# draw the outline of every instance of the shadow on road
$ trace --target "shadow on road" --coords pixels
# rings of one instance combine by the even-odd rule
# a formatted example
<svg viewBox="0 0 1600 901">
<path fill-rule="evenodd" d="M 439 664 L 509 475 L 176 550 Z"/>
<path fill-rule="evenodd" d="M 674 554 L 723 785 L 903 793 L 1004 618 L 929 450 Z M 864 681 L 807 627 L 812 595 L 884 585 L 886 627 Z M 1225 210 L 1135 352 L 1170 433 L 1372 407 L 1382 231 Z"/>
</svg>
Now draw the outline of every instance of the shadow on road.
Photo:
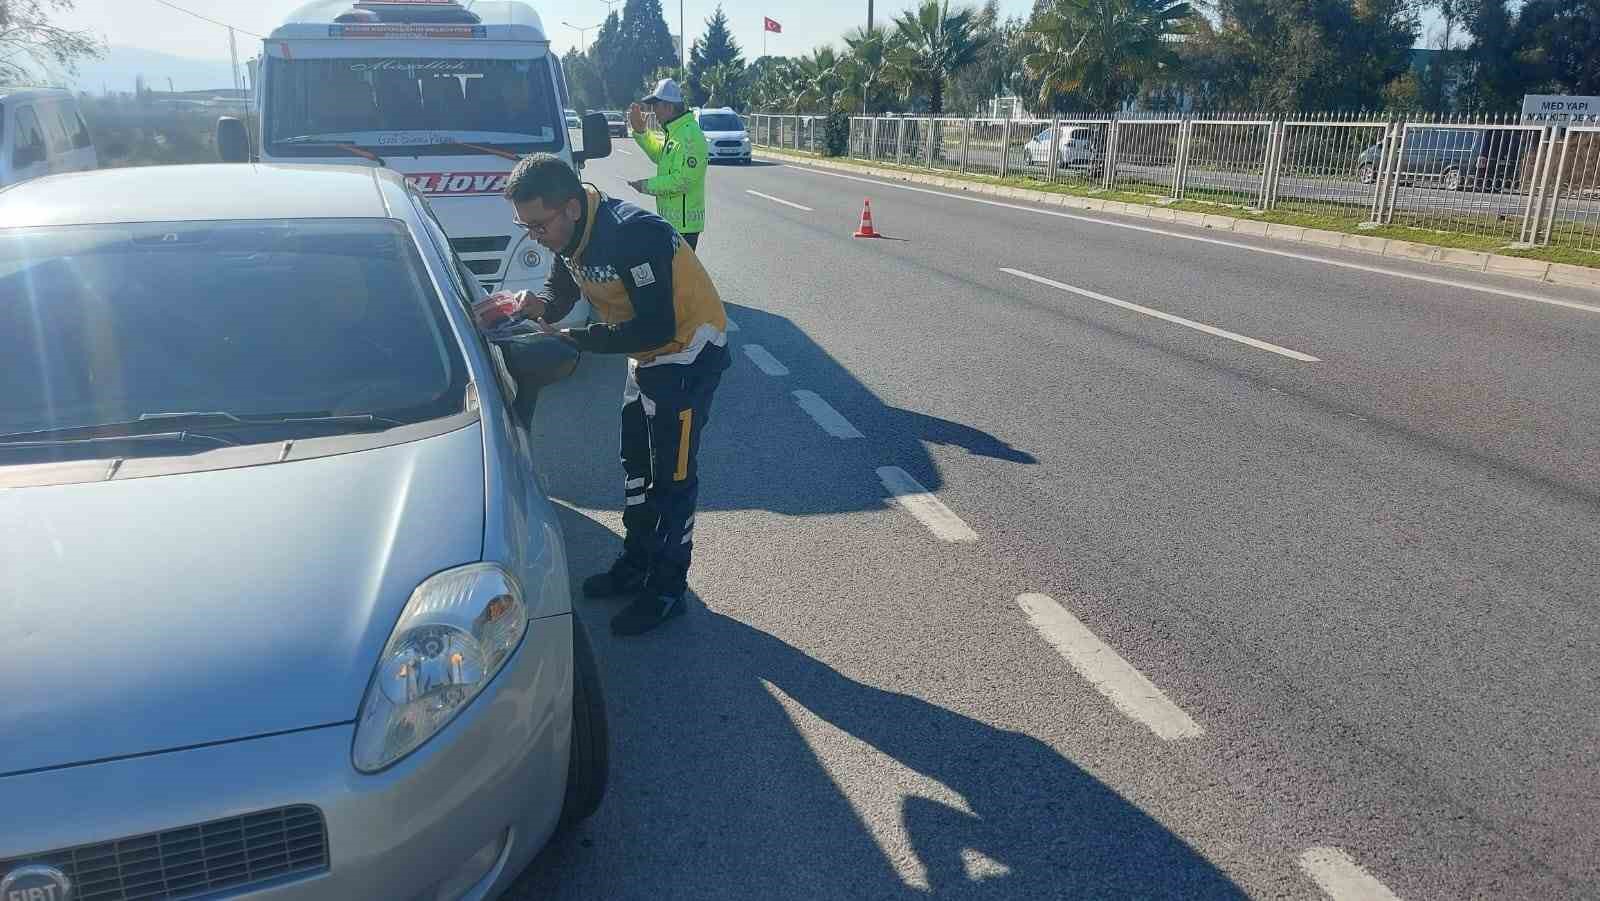
<svg viewBox="0 0 1600 901">
<path fill-rule="evenodd" d="M 701 454 L 702 490 L 699 507 L 708 510 L 762 509 L 789 515 L 822 515 L 882 508 L 885 499 L 879 490 L 861 491 L 860 482 L 835 478 L 842 464 L 860 457 L 860 466 L 850 471 L 870 474 L 879 465 L 897 465 L 935 492 L 944 482 L 928 446 L 959 447 L 970 454 L 1021 465 L 1036 465 L 1036 457 L 983 430 L 927 414 L 888 405 L 789 319 L 750 307 L 728 304 L 728 313 L 741 327 L 729 340 L 734 359 L 717 393 Z M 541 394 L 534 432 L 538 451 L 553 479 L 547 489 L 553 497 L 587 509 L 617 508 L 621 501 L 622 470 L 618 462 L 621 392 L 627 366 L 624 357 L 586 355 L 574 376 Z M 812 389 L 864 433 L 865 439 L 843 442 L 828 436 L 800 411 L 789 391 L 798 388 Z M 741 350 L 746 343 L 759 343 L 780 356 L 797 377 L 775 381 L 757 371 Z M 792 435 L 776 436 L 768 412 L 799 422 Z"/>
<path fill-rule="evenodd" d="M 602 659 L 615 741 L 611 792 L 597 816 L 544 850 L 509 897 L 704 898 L 1244 898 L 1228 878 L 1162 825 L 1049 746 L 1025 734 L 1001 729 L 920 699 L 859 682 L 773 635 L 695 603 L 685 617 L 642 639 L 613 639 L 602 626 L 612 607 L 581 602 Z M 562 522 L 574 574 L 605 565 L 618 539 L 601 523 L 562 507 Z M 864 792 L 879 802 L 858 805 Z"/>
</svg>

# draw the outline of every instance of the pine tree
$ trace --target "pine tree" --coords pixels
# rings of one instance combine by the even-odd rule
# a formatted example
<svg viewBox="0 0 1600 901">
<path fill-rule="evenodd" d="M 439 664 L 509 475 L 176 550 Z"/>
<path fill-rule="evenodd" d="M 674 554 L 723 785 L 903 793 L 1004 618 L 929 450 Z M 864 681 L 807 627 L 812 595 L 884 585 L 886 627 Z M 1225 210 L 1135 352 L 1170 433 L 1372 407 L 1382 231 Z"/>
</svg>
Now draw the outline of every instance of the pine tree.
<svg viewBox="0 0 1600 901">
<path fill-rule="evenodd" d="M 713 16 L 706 20 L 707 29 L 704 35 L 695 41 L 690 50 L 688 88 L 691 103 L 695 105 L 705 105 L 709 93 L 705 83 L 707 73 L 719 66 L 727 65 L 736 73 L 742 73 L 745 65 L 740 48 L 729 30 L 727 18 L 720 3 Z M 723 82 L 724 90 L 729 83 Z"/>
<path fill-rule="evenodd" d="M 621 98 L 629 102 L 636 100 L 648 89 L 645 85 L 648 78 L 660 68 L 677 66 L 678 60 L 671 34 L 664 16 L 661 0 L 626 0 L 621 22 L 622 56 L 607 73 L 608 89 L 612 84 L 614 71 Z"/>
</svg>

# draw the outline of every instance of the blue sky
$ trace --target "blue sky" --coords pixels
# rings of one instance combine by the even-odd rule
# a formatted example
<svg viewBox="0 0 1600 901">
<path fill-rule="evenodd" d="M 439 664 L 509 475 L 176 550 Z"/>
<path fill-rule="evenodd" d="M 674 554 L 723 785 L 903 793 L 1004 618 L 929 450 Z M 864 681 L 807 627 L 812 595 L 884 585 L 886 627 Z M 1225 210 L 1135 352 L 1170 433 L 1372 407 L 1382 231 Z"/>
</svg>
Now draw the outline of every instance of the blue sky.
<svg viewBox="0 0 1600 901">
<path fill-rule="evenodd" d="M 136 47 L 188 57 L 225 60 L 228 54 L 225 30 L 147 0 L 77 0 L 77 10 L 69 18 L 70 24 L 99 31 L 111 44 Z M 761 53 L 763 15 L 772 17 L 783 25 L 783 34 L 768 36 L 768 52 L 795 56 L 821 43 L 840 43 L 842 34 L 866 22 L 866 0 L 762 0 L 758 3 L 732 0 L 723 4 L 736 38 L 750 60 Z M 249 31 L 265 34 L 286 14 L 301 4 L 301 0 L 172 0 L 179 5 Z M 563 25 L 598 26 L 609 10 L 604 0 L 537 0 L 532 4 L 540 13 L 558 51 L 578 44 L 579 32 Z M 704 21 L 718 5 L 707 0 L 683 0 L 682 9 L 691 39 L 704 31 Z M 876 0 L 875 19 L 884 22 L 911 4 L 909 0 Z M 1031 0 L 1000 0 L 1004 15 L 1024 15 L 1032 8 Z M 662 0 L 671 30 L 678 31 L 679 0 Z M 241 35 L 241 56 L 254 54 L 254 39 Z M 584 39 L 593 40 L 595 31 L 589 30 Z"/>
<path fill-rule="evenodd" d="M 76 0 L 77 8 L 63 23 L 96 31 L 112 45 L 141 48 L 195 59 L 228 60 L 227 31 L 151 0 Z M 783 34 L 768 36 L 768 52 L 795 56 L 827 42 L 842 46 L 841 35 L 866 22 L 866 0 L 730 0 L 722 5 L 748 61 L 761 54 L 763 15 L 781 22 Z M 266 34 L 303 0 L 172 0 L 176 4 L 247 31 Z M 534 0 L 558 52 L 578 44 L 579 32 L 565 23 L 582 27 L 596 26 L 607 16 L 607 0 Z M 704 32 L 704 21 L 717 7 L 715 0 L 682 0 L 682 10 L 691 38 Z M 913 0 L 876 0 L 875 19 L 883 23 L 912 4 Z M 1032 7 L 1032 0 L 1000 0 L 1002 15 L 1025 15 Z M 679 0 L 662 0 L 671 29 L 678 31 Z M 241 60 L 257 53 L 256 39 L 240 33 Z M 1435 28 L 1435 16 L 1424 17 L 1425 28 Z M 584 33 L 585 40 L 594 40 L 594 30 Z M 152 71 L 147 77 L 159 80 L 163 75 Z M 619 12 L 622 0 L 615 0 Z"/>
</svg>

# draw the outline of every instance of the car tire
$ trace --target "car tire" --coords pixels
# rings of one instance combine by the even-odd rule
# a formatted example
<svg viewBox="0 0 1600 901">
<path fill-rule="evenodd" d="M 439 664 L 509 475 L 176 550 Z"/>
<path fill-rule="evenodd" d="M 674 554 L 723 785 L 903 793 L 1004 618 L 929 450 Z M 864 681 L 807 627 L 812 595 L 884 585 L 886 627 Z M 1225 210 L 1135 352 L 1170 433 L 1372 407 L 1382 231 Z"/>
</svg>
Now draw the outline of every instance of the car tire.
<svg viewBox="0 0 1600 901">
<path fill-rule="evenodd" d="M 1452 168 L 1446 170 L 1443 174 L 1442 182 L 1445 190 L 1450 191 L 1458 191 L 1462 189 L 1464 183 L 1459 169 Z"/>
<path fill-rule="evenodd" d="M 591 816 L 599 807 L 604 797 L 609 777 L 609 731 L 599 668 L 585 627 L 574 613 L 573 618 L 573 662 L 572 735 L 567 784 L 560 821 L 563 826 L 571 826 Z"/>
<path fill-rule="evenodd" d="M 1362 163 L 1358 169 L 1358 179 L 1361 184 L 1373 184 L 1376 179 L 1376 175 L 1375 166 L 1370 163 Z"/>
</svg>

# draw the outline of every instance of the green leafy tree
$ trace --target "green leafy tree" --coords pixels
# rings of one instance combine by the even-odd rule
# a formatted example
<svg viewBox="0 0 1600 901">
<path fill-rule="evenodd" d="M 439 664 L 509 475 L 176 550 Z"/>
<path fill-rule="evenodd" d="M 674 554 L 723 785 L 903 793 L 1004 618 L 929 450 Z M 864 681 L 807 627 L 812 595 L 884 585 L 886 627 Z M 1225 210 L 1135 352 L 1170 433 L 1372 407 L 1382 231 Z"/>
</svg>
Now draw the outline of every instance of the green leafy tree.
<svg viewBox="0 0 1600 901">
<path fill-rule="evenodd" d="M 661 0 L 625 0 L 620 32 L 622 54 L 612 62 L 620 88 L 612 102 L 632 101 L 641 96 L 640 89 L 648 80 L 653 87 L 652 77 L 659 69 L 672 68 L 676 72 L 678 60 L 671 34 L 663 14 Z M 683 78 L 681 72 L 669 77 Z M 608 86 L 613 81 L 608 73 Z"/>
<path fill-rule="evenodd" d="M 1174 36 L 1188 35 L 1195 15 L 1191 6 L 1182 0 L 1056 0 L 1035 14 L 1029 30 L 1038 45 L 1023 63 L 1027 72 L 1039 81 L 1038 100 L 1041 105 L 1060 110 L 1066 99 L 1082 99 L 1093 110 L 1115 111 L 1135 97 L 1146 82 L 1174 72 L 1178 59 Z"/>
<path fill-rule="evenodd" d="M 692 103 L 704 106 L 710 93 L 705 81 L 708 72 L 722 66 L 727 66 L 737 73 L 742 73 L 745 65 L 741 50 L 729 30 L 727 18 L 720 3 L 713 16 L 706 20 L 707 29 L 704 35 L 692 44 L 689 57 L 689 75 L 687 87 Z M 725 81 L 722 86 L 726 92 L 732 85 Z"/>
<path fill-rule="evenodd" d="M 943 113 L 945 90 L 951 79 L 978 60 L 988 40 L 979 31 L 975 11 L 969 8 L 952 11 L 948 0 L 924 0 L 918 8 L 907 11 L 895 19 L 896 45 L 891 56 L 892 63 L 901 80 L 914 91 L 924 94 L 928 99 L 928 110 L 934 114 Z"/>
<path fill-rule="evenodd" d="M 604 108 L 625 108 L 632 99 L 631 92 L 635 82 L 629 81 L 620 64 L 627 51 L 624 40 L 621 17 L 614 11 L 607 16 L 587 54 L 600 85 L 600 105 Z"/>
<path fill-rule="evenodd" d="M 745 107 L 744 74 L 743 68 L 730 63 L 724 63 L 704 71 L 702 78 L 702 83 L 707 99 L 704 105 L 716 107 L 730 107 L 741 112 Z"/>
<path fill-rule="evenodd" d="M 580 110 L 597 110 L 610 108 L 605 95 L 604 82 L 590 55 L 580 53 L 573 47 L 562 59 L 563 72 L 568 85 L 569 97 L 573 108 Z"/>
<path fill-rule="evenodd" d="M 74 0 L 0 0 L 0 85 L 23 83 L 75 73 L 78 61 L 100 56 L 104 48 L 92 33 L 63 27 L 52 21 L 55 15 L 71 12 L 75 5 Z"/>
<path fill-rule="evenodd" d="M 850 108 L 870 115 L 885 111 L 893 101 L 895 89 L 894 74 L 889 57 L 893 45 L 891 33 L 880 25 L 872 28 L 859 27 L 844 37 L 847 53 L 841 64 L 846 83 L 846 96 L 844 100 Z"/>
</svg>

